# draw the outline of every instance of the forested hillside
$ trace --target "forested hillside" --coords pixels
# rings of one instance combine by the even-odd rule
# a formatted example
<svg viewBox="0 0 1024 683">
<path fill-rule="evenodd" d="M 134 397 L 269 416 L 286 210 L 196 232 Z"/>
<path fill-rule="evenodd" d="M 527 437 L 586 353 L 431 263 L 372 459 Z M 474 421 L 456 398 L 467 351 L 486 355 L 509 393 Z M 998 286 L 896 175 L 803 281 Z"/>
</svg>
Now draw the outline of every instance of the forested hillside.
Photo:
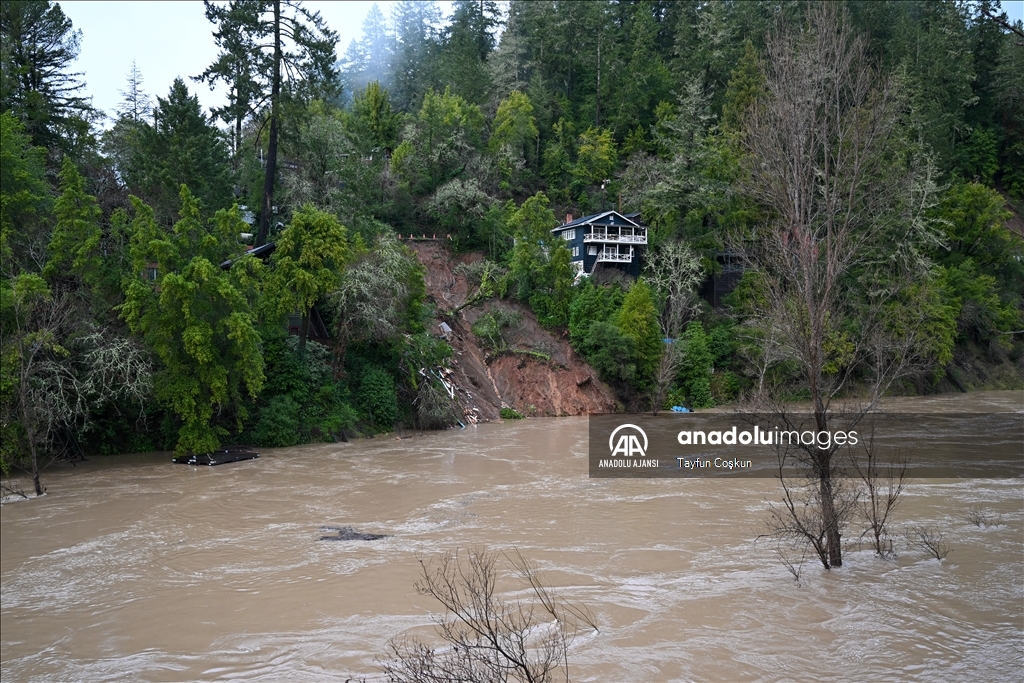
<svg viewBox="0 0 1024 683">
<path fill-rule="evenodd" d="M 463 265 L 473 332 L 494 359 L 514 353 L 505 340 L 519 322 L 499 300 L 526 307 L 552 335 L 568 339 L 629 410 L 708 406 L 763 392 L 798 398 L 816 381 L 837 396 L 871 383 L 889 392 L 1020 385 L 1024 350 L 1024 250 L 1018 227 L 1024 195 L 1024 26 L 1009 24 L 997 2 L 713 2 L 681 1 L 527 2 L 459 1 L 446 21 L 432 2 L 403 2 L 388 17 L 374 6 L 358 39 L 344 49 L 319 15 L 287 0 L 234 0 L 205 6 L 219 57 L 206 71 L 150 97 L 134 64 L 111 65 L 129 73 L 118 112 L 93 111 L 72 65 L 80 38 L 58 3 L 39 0 L 1 5 L 2 350 L 0 463 L 37 472 L 53 457 L 160 449 L 205 452 L 230 441 L 279 446 L 405 427 L 440 429 L 465 418 L 444 377 L 454 351 L 436 326 L 454 313 L 427 293 L 423 266 L 406 242 L 410 235 L 437 237 L 451 253 L 483 252 Z M 638 215 L 650 234 L 639 279 L 610 268 L 577 278 L 569 249 L 550 234 L 563 218 L 611 210 Z M 716 308 L 698 293 L 728 265 L 743 276 Z M 195 91 L 224 83 L 231 95 L 223 108 L 203 112 Z"/>
</svg>

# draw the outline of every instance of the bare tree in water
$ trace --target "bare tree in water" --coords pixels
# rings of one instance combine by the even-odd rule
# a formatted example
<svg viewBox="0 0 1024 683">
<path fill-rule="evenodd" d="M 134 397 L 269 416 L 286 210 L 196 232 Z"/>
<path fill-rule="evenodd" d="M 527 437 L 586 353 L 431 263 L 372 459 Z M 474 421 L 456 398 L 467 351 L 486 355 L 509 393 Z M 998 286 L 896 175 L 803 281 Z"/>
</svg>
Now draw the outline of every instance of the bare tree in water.
<svg viewBox="0 0 1024 683">
<path fill-rule="evenodd" d="M 593 617 L 585 608 L 571 605 L 559 599 L 540 581 L 535 567 L 516 551 L 504 557 L 529 593 L 529 599 L 504 600 L 498 596 L 499 564 L 502 554 L 473 548 L 466 553 L 450 552 L 430 561 L 421 560 L 422 578 L 416 585 L 418 593 L 433 597 L 445 607 L 445 614 L 436 619 L 436 631 L 445 646 L 436 648 L 414 638 L 390 641 L 390 658 L 382 663 L 389 681 L 400 683 L 511 681 L 538 683 L 556 680 L 569 680 L 568 648 L 581 630 L 597 629 Z"/>
<path fill-rule="evenodd" d="M 866 528 L 861 537 L 868 537 L 875 554 L 882 558 L 895 558 L 896 552 L 889 529 L 892 517 L 901 501 L 902 494 L 907 484 L 907 470 L 909 462 L 909 455 L 905 453 L 895 453 L 893 457 L 886 460 L 872 434 L 863 444 L 864 458 L 853 458 L 854 469 L 863 489 L 856 505 L 862 519 L 866 524 Z"/>
<path fill-rule="evenodd" d="M 922 247 L 934 238 L 933 228 L 922 218 L 934 195 L 930 161 L 916 147 L 902 125 L 904 108 L 899 81 L 879 72 L 867 57 L 864 40 L 853 35 L 841 3 L 811 3 L 803 27 L 780 26 L 767 40 L 763 90 L 744 113 L 741 140 L 746 165 L 742 188 L 760 205 L 767 218 L 733 246 L 744 257 L 748 280 L 755 291 L 745 322 L 779 372 L 764 372 L 751 409 L 771 416 L 788 429 L 799 421 L 787 397 L 809 401 L 811 418 L 805 428 L 818 432 L 854 426 L 896 380 L 922 370 L 938 352 L 927 330 L 930 308 L 936 306 Z M 774 532 L 810 545 L 825 569 L 842 565 L 841 530 L 855 509 L 856 492 L 842 478 L 841 447 L 797 447 L 779 453 L 783 500 L 769 515 Z M 833 403 L 855 384 L 863 399 L 840 418 Z M 794 465 L 802 475 L 794 479 L 784 475 Z"/>
</svg>

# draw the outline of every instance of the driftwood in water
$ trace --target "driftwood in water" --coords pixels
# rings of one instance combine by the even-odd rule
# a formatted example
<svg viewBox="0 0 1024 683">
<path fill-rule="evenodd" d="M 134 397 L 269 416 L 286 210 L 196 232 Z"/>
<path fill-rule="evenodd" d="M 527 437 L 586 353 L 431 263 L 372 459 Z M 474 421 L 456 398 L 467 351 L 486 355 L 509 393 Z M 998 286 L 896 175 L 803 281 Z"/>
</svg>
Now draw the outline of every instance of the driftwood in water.
<svg viewBox="0 0 1024 683">
<path fill-rule="evenodd" d="M 387 537 L 387 535 L 366 533 L 359 532 L 349 526 L 344 527 L 326 526 L 322 526 L 320 531 L 336 531 L 337 535 L 329 535 L 321 536 L 319 540 L 324 541 L 347 541 L 356 540 L 369 541 L 382 539 Z"/>
</svg>

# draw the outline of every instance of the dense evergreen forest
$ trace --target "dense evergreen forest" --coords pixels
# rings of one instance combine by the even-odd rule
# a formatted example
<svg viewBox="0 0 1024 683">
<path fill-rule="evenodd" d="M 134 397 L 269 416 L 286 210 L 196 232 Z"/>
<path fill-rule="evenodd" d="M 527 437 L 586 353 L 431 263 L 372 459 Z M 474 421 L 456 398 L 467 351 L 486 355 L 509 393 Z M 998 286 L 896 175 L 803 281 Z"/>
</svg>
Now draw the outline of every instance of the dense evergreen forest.
<svg viewBox="0 0 1024 683">
<path fill-rule="evenodd" d="M 464 269 L 480 300 L 505 297 L 526 304 L 544 326 L 565 336 L 630 410 L 709 406 L 761 392 L 806 399 L 824 381 L 834 396 L 873 382 L 887 391 L 933 391 L 944 381 L 963 389 L 978 378 L 1019 383 L 1024 355 L 1024 267 L 1020 217 L 1024 191 L 1024 26 L 1010 25 L 997 2 L 934 1 L 817 3 L 638 0 L 581 2 L 462 0 L 446 22 L 433 2 L 401 2 L 387 18 L 375 5 L 365 20 L 362 37 L 337 56 L 337 37 L 318 15 L 289 0 L 234 0 L 205 6 L 219 57 L 206 71 L 151 98 L 132 63 L 117 113 L 92 110 L 72 65 L 80 37 L 56 2 L 3 2 L 0 160 L 2 343 L 0 460 L 5 474 L 22 467 L 35 474 L 54 457 L 164 449 L 204 453 L 230 441 L 279 446 L 406 426 L 443 429 L 462 416 L 436 374 L 453 352 L 436 331 L 422 267 L 399 235 L 443 235 L 452 252 L 482 251 L 486 258 Z M 550 238 L 561 217 L 611 210 L 639 213 L 650 234 L 642 277 L 575 277 L 568 249 Z M 728 263 L 739 264 L 744 275 L 722 306 L 712 308 L 697 292 Z M 222 108 L 204 113 L 194 91 L 224 83 L 231 96 Z M 514 318 L 493 313 L 473 327 L 481 338 L 498 339 Z M 984 378 L 965 369 L 994 367 Z"/>
</svg>

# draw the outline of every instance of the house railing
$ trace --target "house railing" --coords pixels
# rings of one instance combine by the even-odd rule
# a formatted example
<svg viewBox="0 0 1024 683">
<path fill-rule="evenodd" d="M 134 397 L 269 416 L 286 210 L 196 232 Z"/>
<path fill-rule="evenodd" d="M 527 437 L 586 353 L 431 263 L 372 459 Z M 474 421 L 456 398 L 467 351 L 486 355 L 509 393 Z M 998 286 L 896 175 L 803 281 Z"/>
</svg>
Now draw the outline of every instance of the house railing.
<svg viewBox="0 0 1024 683">
<path fill-rule="evenodd" d="M 600 262 L 604 261 L 611 262 L 630 262 L 633 258 L 633 250 L 631 249 L 627 252 L 619 252 L 615 250 L 607 250 L 607 249 L 599 252 L 597 256 L 597 261 Z"/>
<path fill-rule="evenodd" d="M 584 235 L 584 243 L 600 242 L 642 244 L 647 244 L 647 239 L 646 232 L 639 234 L 619 234 L 595 231 L 591 233 Z"/>
</svg>

